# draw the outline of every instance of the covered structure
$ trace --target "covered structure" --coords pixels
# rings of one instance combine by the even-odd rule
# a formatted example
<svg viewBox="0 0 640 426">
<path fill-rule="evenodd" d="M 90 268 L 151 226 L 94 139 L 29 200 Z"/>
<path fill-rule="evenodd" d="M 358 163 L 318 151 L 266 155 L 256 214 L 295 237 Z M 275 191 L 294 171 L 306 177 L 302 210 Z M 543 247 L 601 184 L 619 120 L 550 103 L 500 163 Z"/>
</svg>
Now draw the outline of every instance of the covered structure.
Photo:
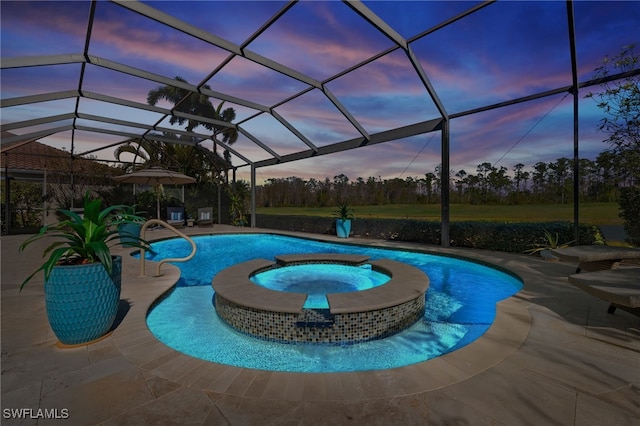
<svg viewBox="0 0 640 426">
<path fill-rule="evenodd" d="M 3 233 L 12 233 L 12 223 L 16 222 L 15 217 L 20 215 L 26 232 L 37 230 L 36 225 L 46 224 L 55 220 L 53 216 L 48 220 L 51 194 L 47 193 L 48 183 L 54 182 L 58 185 L 65 185 L 70 188 L 71 193 L 78 192 L 74 185 L 81 181 L 104 185 L 110 183 L 118 170 L 101 163 L 81 157 L 77 158 L 69 155 L 67 151 L 60 150 L 36 141 L 18 141 L 10 143 L 3 144 L 0 159 L 0 170 L 2 170 L 2 189 L 5 199 L 11 199 L 11 181 L 30 182 L 42 182 L 41 204 L 34 206 L 30 206 L 26 209 L 13 206 L 13 209 L 3 207 L 1 220 Z M 27 219 L 32 219 L 36 216 L 41 216 L 43 223 L 38 224 Z M 15 136 L 10 134 L 3 134 L 3 139 Z"/>
<path fill-rule="evenodd" d="M 514 108 L 525 103 L 548 112 L 567 98 L 567 111 L 572 117 L 559 142 L 572 159 L 576 178 L 581 150 L 579 132 L 581 99 L 589 87 L 640 73 L 640 69 L 594 81 L 592 74 L 604 56 L 617 53 L 622 45 L 633 43 L 633 28 L 617 27 L 607 41 L 593 36 L 619 23 L 622 17 L 640 17 L 638 2 L 370 2 L 366 1 L 322 2 L 149 2 L 116 0 L 108 2 L 2 2 L 3 31 L 12 31 L 9 38 L 3 36 L 2 81 L 2 151 L 10 150 L 13 144 L 35 140 L 54 145 L 64 138 L 71 157 L 88 157 L 115 164 L 114 148 L 133 138 L 225 149 L 231 156 L 234 171 L 246 171 L 253 190 L 252 213 L 255 213 L 255 190 L 258 171 L 299 161 L 322 161 L 321 157 L 391 142 L 408 148 L 414 159 L 428 146 L 432 136 L 440 136 L 434 152 L 441 176 L 451 176 L 451 159 L 480 141 L 451 143 L 458 122 L 481 120 L 483 126 L 501 127 L 514 117 Z M 232 122 L 187 112 L 185 106 L 199 97 L 207 97 L 214 106 L 233 107 L 238 117 Z M 187 94 L 174 105 L 168 102 L 147 103 L 147 94 L 160 86 Z M 449 179 L 442 179 L 442 245 L 449 245 Z M 218 138 L 228 128 L 238 133 L 238 141 L 229 145 Z M 349 165 L 336 162 L 336 174 Z M 575 202 L 576 238 L 579 211 Z M 533 158 L 546 148 L 533 148 Z M 58 30 L 60 38 L 46 36 Z M 188 131 L 179 122 L 190 122 Z"/>
</svg>

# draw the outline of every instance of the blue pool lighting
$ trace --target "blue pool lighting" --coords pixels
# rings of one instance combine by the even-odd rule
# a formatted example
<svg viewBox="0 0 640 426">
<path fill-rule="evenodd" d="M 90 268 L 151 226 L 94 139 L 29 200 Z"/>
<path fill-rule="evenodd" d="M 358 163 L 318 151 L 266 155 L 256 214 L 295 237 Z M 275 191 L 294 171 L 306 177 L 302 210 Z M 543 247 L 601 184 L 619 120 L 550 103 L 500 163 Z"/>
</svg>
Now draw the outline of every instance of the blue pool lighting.
<svg viewBox="0 0 640 426">
<path fill-rule="evenodd" d="M 481 336 L 493 323 L 496 311 L 496 303 L 517 293 L 522 287 L 521 280 L 507 272 L 475 262 L 447 256 L 383 248 L 324 242 L 309 239 L 269 234 L 225 234 L 194 237 L 199 251 L 190 262 L 176 264 L 181 270 L 181 278 L 170 293 L 159 299 L 148 312 L 147 323 L 151 331 L 160 341 L 178 351 L 207 361 L 240 367 L 276 371 L 307 372 L 339 372 L 373 370 L 395 368 L 425 361 L 456 350 L 471 343 Z M 238 332 L 221 320 L 214 307 L 214 291 L 211 285 L 213 277 L 225 268 L 254 259 L 273 259 L 277 256 L 298 253 L 343 253 L 365 255 L 372 259 L 387 259 L 408 264 L 425 272 L 431 281 L 426 296 L 424 317 L 404 331 L 381 339 L 347 345 L 286 343 L 263 340 Z M 164 258 L 186 256 L 191 246 L 181 238 L 152 243 L 155 254 L 148 259 L 159 260 Z M 329 269 L 337 269 L 335 264 Z"/>
</svg>

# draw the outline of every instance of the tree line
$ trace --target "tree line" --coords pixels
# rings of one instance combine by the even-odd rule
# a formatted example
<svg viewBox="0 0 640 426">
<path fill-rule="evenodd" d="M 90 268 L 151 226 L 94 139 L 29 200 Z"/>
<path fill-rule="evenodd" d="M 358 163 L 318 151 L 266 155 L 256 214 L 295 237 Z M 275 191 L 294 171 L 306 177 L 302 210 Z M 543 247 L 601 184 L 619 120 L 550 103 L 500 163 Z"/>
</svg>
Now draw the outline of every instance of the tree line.
<svg viewBox="0 0 640 426">
<path fill-rule="evenodd" d="M 256 205 L 266 207 L 317 207 L 332 206 L 344 203 L 352 205 L 409 204 L 436 204 L 441 202 L 442 175 L 440 165 L 431 172 L 427 172 L 421 177 L 394 178 L 384 179 L 377 177 L 351 179 L 343 173 L 326 179 L 305 179 L 295 176 L 283 178 L 270 178 L 262 185 L 256 188 Z M 573 202 L 573 160 L 561 158 L 551 162 L 538 162 L 527 170 L 522 162 L 514 165 L 511 170 L 504 166 L 495 166 L 488 162 L 479 163 L 474 173 L 464 170 L 452 171 L 449 177 L 450 203 L 475 204 L 535 204 L 545 203 L 564 204 Z M 615 202 L 619 200 L 620 188 L 635 185 L 634 180 L 609 151 L 603 151 L 595 160 L 583 159 L 578 160 L 579 194 L 580 202 Z"/>
</svg>

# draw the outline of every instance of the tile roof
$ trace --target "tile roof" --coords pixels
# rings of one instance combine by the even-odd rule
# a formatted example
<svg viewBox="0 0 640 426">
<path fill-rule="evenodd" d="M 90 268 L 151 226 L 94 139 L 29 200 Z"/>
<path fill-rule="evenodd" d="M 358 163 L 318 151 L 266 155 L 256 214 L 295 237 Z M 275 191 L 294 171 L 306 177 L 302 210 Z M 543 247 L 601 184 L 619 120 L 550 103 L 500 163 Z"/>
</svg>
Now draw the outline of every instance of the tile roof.
<svg viewBox="0 0 640 426">
<path fill-rule="evenodd" d="M 71 158 L 69 152 L 61 150 L 45 145 L 34 140 L 35 141 L 18 142 L 3 144 L 0 150 L 0 166 L 4 172 L 5 167 L 12 170 L 39 171 L 71 171 Z M 113 175 L 120 174 L 117 169 L 88 159 L 76 157 L 73 161 L 73 170 L 78 173 L 86 171 L 97 174 L 104 174 Z M 3 131 L 2 137 L 6 137 L 12 134 Z"/>
</svg>

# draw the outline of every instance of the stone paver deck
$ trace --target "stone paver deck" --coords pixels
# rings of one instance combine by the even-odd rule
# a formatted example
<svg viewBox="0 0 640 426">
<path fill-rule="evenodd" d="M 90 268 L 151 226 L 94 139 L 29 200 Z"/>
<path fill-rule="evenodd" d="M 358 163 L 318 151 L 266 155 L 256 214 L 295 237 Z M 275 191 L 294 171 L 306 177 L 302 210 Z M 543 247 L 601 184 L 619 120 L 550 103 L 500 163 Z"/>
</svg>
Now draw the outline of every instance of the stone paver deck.
<svg viewBox="0 0 640 426">
<path fill-rule="evenodd" d="M 274 372 L 238 368 L 201 361 L 175 351 L 156 340 L 146 327 L 145 316 L 152 302 L 176 283 L 180 272 L 173 265 L 164 265 L 164 277 L 138 277 L 139 262 L 127 256 L 123 266 L 122 313 L 112 336 L 91 346 L 59 350 L 46 318 L 41 275 L 30 282 L 22 293 L 17 292 L 22 281 L 39 263 L 41 251 L 35 246 L 20 254 L 17 247 L 27 236 L 14 235 L 1 237 L 2 424 L 143 425 L 147 424 L 258 425 L 284 424 L 291 425 L 441 425 L 445 424 L 472 425 L 637 425 L 640 414 L 640 318 L 625 312 L 606 313 L 607 303 L 573 287 L 567 280 L 576 265 L 563 262 L 547 262 L 530 256 L 472 250 L 453 249 L 352 238 L 347 240 L 315 235 L 309 236 L 333 241 L 427 250 L 471 257 L 512 270 L 525 280 L 523 291 L 499 304 L 494 324 L 479 340 L 455 352 L 432 360 L 397 369 L 350 373 L 311 374 Z M 188 233 L 255 231 L 216 225 L 212 228 L 185 228 Z M 61 416 L 68 415 L 67 421 L 42 418 L 47 413 Z M 162 229 L 149 234 L 153 239 L 170 236 Z"/>
</svg>

